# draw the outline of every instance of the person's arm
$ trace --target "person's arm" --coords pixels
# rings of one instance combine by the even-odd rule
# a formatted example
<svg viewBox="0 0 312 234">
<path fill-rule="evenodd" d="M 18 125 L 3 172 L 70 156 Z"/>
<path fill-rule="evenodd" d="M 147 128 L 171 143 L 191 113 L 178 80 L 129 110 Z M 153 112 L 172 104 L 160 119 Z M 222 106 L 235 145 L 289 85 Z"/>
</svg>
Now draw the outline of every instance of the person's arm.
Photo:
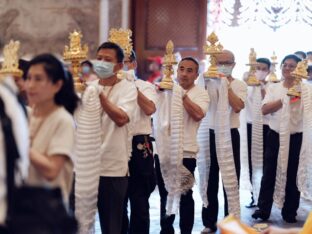
<svg viewBox="0 0 312 234">
<path fill-rule="evenodd" d="M 245 106 L 243 101 L 235 94 L 231 87 L 228 90 L 229 103 L 235 113 L 239 113 Z"/>
<path fill-rule="evenodd" d="M 277 111 L 281 108 L 282 108 L 282 104 L 283 105 L 281 100 L 279 99 L 280 100 L 269 102 L 267 103 L 262 106 L 262 114 L 265 115 L 276 112 Z"/>
<path fill-rule="evenodd" d="M 185 94 L 183 97 L 183 105 L 188 114 L 192 117 L 191 118 L 197 122 L 201 121 L 204 118 L 205 114 L 201 108 L 196 104 Z"/>
<path fill-rule="evenodd" d="M 138 104 L 141 109 L 142 109 L 145 114 L 149 116 L 156 112 L 156 107 L 153 101 L 149 100 L 142 92 L 138 90 Z"/>
<path fill-rule="evenodd" d="M 262 234 L 299 234 L 301 230 L 300 228 L 294 228 L 286 229 L 275 227 L 269 227 L 269 228 L 262 232 Z"/>
<path fill-rule="evenodd" d="M 50 181 L 56 179 L 59 174 L 64 166 L 65 163 L 68 158 L 66 155 L 57 155 L 49 156 L 49 157 L 42 154 L 35 150 L 35 149 L 31 148 L 30 151 L 30 160 L 32 164 L 44 178 Z"/>
<path fill-rule="evenodd" d="M 103 109 L 108 115 L 116 124 L 117 126 L 121 127 L 128 123 L 129 122 L 129 118 L 126 112 L 121 109 L 108 100 L 108 98 L 102 93 L 101 92 L 99 96 L 101 104 L 101 105 Z"/>
</svg>

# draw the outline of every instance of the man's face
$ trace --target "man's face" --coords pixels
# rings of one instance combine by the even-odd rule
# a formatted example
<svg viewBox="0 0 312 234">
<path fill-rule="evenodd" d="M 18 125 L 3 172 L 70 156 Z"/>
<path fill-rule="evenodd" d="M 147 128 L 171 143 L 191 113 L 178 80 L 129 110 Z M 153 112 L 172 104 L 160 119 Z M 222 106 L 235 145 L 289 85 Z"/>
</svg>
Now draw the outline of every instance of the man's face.
<svg viewBox="0 0 312 234">
<path fill-rule="evenodd" d="M 231 53 L 226 51 L 226 52 L 221 53 L 216 56 L 216 60 L 219 72 L 223 73 L 226 77 L 227 77 L 231 76 L 233 68 L 234 68 L 235 64 L 234 58 L 232 54 Z"/>
<path fill-rule="evenodd" d="M 100 49 L 97 53 L 97 57 L 96 55 L 97 60 L 105 61 L 106 62 L 110 62 L 116 65 L 114 67 L 114 72 L 116 72 L 122 69 L 123 64 L 122 63 L 118 63 L 117 58 L 116 51 L 113 49 L 108 49 L 104 48 L 106 49 Z"/>
<path fill-rule="evenodd" d="M 179 63 L 177 75 L 178 82 L 181 86 L 184 89 L 188 89 L 192 87 L 198 75 L 198 66 L 193 61 L 189 60 L 184 60 Z"/>
<path fill-rule="evenodd" d="M 128 58 L 125 58 L 124 63 L 124 70 L 135 70 L 137 67 L 137 62 L 135 61 L 136 60 L 132 61 Z"/>
<path fill-rule="evenodd" d="M 256 67 L 256 70 L 260 71 L 265 72 L 268 74 L 269 72 L 269 68 L 267 64 L 263 63 L 258 63 Z"/>
</svg>

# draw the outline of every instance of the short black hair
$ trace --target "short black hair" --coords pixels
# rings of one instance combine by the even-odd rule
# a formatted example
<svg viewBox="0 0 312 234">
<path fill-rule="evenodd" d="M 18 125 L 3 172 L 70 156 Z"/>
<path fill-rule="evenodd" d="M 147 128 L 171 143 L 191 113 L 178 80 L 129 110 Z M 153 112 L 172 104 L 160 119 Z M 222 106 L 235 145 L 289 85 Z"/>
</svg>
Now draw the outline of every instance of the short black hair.
<svg viewBox="0 0 312 234">
<path fill-rule="evenodd" d="M 296 55 L 294 54 L 290 54 L 284 57 L 281 64 L 285 64 L 283 63 L 288 59 L 292 59 L 296 61 L 297 64 L 299 62 L 303 60 Z"/>
<path fill-rule="evenodd" d="M 27 76 L 27 73 L 29 68 L 30 62 L 26 60 L 22 59 L 19 59 L 18 64 L 18 68 L 23 71 L 23 75 L 22 76 L 23 80 L 26 80 Z"/>
<path fill-rule="evenodd" d="M 306 53 L 303 51 L 297 51 L 293 54 L 298 55 L 296 54 L 301 55 L 302 55 L 302 56 L 305 60 L 306 56 Z"/>
<path fill-rule="evenodd" d="M 312 65 L 309 65 L 307 69 L 308 74 L 310 72 L 312 72 Z"/>
<path fill-rule="evenodd" d="M 93 64 L 88 60 L 86 60 L 82 62 L 81 65 L 81 66 L 86 65 L 91 66 L 89 67 L 93 68 Z"/>
<path fill-rule="evenodd" d="M 190 57 L 185 57 L 180 60 L 179 64 L 183 61 L 192 61 L 197 67 L 197 73 L 199 70 L 199 64 L 197 60 L 197 59 L 194 58 L 189 56 Z"/>
<path fill-rule="evenodd" d="M 115 43 L 111 42 L 105 42 L 98 47 L 97 52 L 98 52 L 102 49 L 111 49 L 115 50 L 117 58 L 117 62 L 120 63 L 122 63 L 124 59 L 124 55 L 123 51 L 119 45 Z"/>
<path fill-rule="evenodd" d="M 271 66 L 271 63 L 269 59 L 267 58 L 258 58 L 256 61 L 256 62 L 266 64 L 268 67 L 269 70 Z"/>
<path fill-rule="evenodd" d="M 312 51 L 309 51 L 305 54 L 309 55 L 312 54 Z"/>
<path fill-rule="evenodd" d="M 130 60 L 130 62 L 132 62 L 136 61 L 136 54 L 134 50 L 131 50 L 131 53 L 129 58 Z"/>
</svg>

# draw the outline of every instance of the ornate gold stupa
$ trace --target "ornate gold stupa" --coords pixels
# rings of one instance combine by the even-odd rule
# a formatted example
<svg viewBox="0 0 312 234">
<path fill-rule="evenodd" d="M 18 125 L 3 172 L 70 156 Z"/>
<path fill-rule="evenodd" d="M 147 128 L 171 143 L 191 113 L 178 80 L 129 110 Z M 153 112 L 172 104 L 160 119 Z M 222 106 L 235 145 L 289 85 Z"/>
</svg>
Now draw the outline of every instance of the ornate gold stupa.
<svg viewBox="0 0 312 234">
<path fill-rule="evenodd" d="M 249 63 L 245 65 L 250 66 L 249 74 L 247 80 L 247 85 L 250 86 L 259 86 L 261 84 L 259 80 L 257 79 L 255 75 L 257 63 L 256 59 L 256 53 L 254 49 L 255 48 L 251 48 L 250 50 L 249 59 Z"/>
<path fill-rule="evenodd" d="M 169 40 L 166 46 L 166 53 L 164 57 L 164 62 L 163 64 L 165 68 L 163 73 L 165 75 L 160 83 L 160 88 L 165 89 L 171 90 L 173 87 L 173 81 L 172 76 L 174 73 L 173 69 L 173 65 L 177 64 L 175 56 L 173 52 L 174 52 L 174 45 L 172 41 L 170 40 Z"/>
<path fill-rule="evenodd" d="M 308 77 L 307 69 L 308 67 L 308 62 L 307 60 L 303 60 L 298 63 L 295 70 L 290 74 L 295 77 L 294 83 L 292 87 L 288 89 L 288 93 L 287 94 L 288 96 L 292 96 L 301 97 L 301 93 L 300 86 L 299 86 L 302 81 L 302 79 L 307 79 Z"/>
<path fill-rule="evenodd" d="M 281 80 L 278 80 L 277 76 L 275 72 L 276 72 L 277 56 L 276 57 L 275 52 L 273 52 L 273 55 L 271 57 L 271 67 L 270 71 L 271 70 L 268 76 L 268 77 L 267 81 L 270 82 L 276 83 L 280 81 Z"/>
<path fill-rule="evenodd" d="M 72 34 L 71 32 L 69 37 L 70 41 L 70 45 L 65 47 L 63 54 L 63 57 L 65 61 L 70 61 L 72 66 L 72 70 L 74 79 L 75 88 L 77 92 L 83 92 L 85 88 L 85 84 L 84 81 L 81 81 L 78 74 L 79 74 L 80 65 L 81 61 L 85 60 L 87 58 L 88 52 L 88 47 L 85 43 L 83 47 L 82 48 L 81 43 L 82 33 L 75 30 Z"/>
<path fill-rule="evenodd" d="M 131 54 L 131 52 L 133 48 L 131 36 L 132 36 L 132 31 L 129 29 L 121 29 L 112 28 L 109 32 L 109 37 L 108 41 L 118 44 L 123 50 L 126 58 L 129 58 Z"/>
<path fill-rule="evenodd" d="M 219 78 L 219 75 L 217 67 L 216 55 L 222 53 L 223 47 L 220 43 L 216 44 L 219 40 L 217 36 L 213 31 L 207 38 L 207 42 L 210 42 L 203 46 L 203 48 L 206 55 L 210 55 L 210 65 L 208 69 L 204 74 L 204 77 L 207 78 Z"/>
<path fill-rule="evenodd" d="M 10 44 L 5 45 L 3 51 L 4 60 L 2 64 L 2 67 L 0 71 L 1 78 L 8 75 L 17 77 L 21 78 L 23 75 L 23 71 L 18 68 L 19 64 L 18 60 L 19 60 L 18 56 L 18 52 L 20 47 L 20 42 L 11 40 L 9 43 Z"/>
</svg>

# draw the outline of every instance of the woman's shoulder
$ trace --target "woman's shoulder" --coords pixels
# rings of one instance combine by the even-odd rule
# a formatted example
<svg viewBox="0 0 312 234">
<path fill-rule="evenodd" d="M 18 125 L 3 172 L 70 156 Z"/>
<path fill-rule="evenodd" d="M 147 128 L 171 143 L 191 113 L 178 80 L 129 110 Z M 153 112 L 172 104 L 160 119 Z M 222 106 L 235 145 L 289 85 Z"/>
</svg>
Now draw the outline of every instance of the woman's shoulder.
<svg viewBox="0 0 312 234">
<path fill-rule="evenodd" d="M 51 121 L 53 121 L 66 124 L 72 124 L 74 123 L 74 119 L 72 115 L 63 107 L 58 107 L 55 111 L 52 116 Z"/>
</svg>

